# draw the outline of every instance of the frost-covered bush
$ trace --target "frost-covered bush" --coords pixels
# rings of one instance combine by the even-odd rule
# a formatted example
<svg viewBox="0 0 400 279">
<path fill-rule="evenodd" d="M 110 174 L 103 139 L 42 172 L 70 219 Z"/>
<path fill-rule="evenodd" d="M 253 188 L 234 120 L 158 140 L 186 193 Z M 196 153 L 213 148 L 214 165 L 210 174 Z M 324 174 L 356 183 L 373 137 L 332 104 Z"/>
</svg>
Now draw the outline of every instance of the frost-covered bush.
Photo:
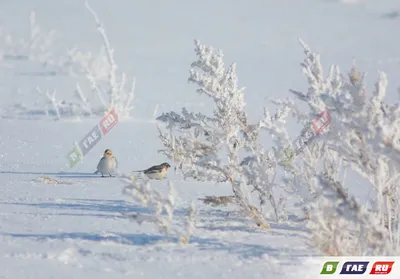
<svg viewBox="0 0 400 279">
<path fill-rule="evenodd" d="M 90 52 L 83 52 L 76 48 L 71 49 L 68 53 L 69 60 L 71 64 L 69 74 L 77 80 L 75 89 L 71 90 L 73 93 L 69 100 L 64 100 L 58 103 L 70 105 L 70 115 L 79 115 L 83 116 L 102 115 L 114 107 L 120 119 L 121 118 L 129 117 L 133 109 L 133 105 L 135 85 L 135 78 L 133 78 L 131 83 L 127 83 L 126 73 L 118 71 L 118 67 L 114 57 L 114 50 L 111 46 L 105 29 L 97 14 L 90 6 L 88 2 L 85 2 L 85 6 L 93 16 L 97 26 L 97 29 L 103 41 L 103 45 L 98 54 L 95 55 Z M 59 108 L 57 105 L 53 107 L 57 112 Z M 54 101 L 50 100 L 53 105 Z"/>
<path fill-rule="evenodd" d="M 94 115 L 102 116 L 113 107 L 118 114 L 119 118 L 129 117 L 133 109 L 135 79 L 128 81 L 125 73 L 119 71 L 118 66 L 114 58 L 114 50 L 111 45 L 104 27 L 94 10 L 85 2 L 86 7 L 93 16 L 103 43 L 101 49 L 95 54 L 88 51 L 83 51 L 76 47 L 60 51 L 55 44 L 58 34 L 55 30 L 43 31 L 36 22 L 35 13 L 31 12 L 29 38 L 14 39 L 11 35 L 0 32 L 3 42 L 0 48 L 0 66 L 9 69 L 16 76 L 30 76 L 35 78 L 37 83 L 30 88 L 21 91 L 26 94 L 38 94 L 41 98 L 36 107 L 31 107 L 19 104 L 12 108 L 19 114 L 37 114 L 40 109 L 47 115 L 51 115 L 59 119 L 65 117 L 86 117 Z M 50 82 L 60 76 L 64 76 L 59 89 L 56 81 Z M 43 79 L 49 76 L 53 78 Z M 11 72 L 7 70 L 7 75 Z"/>
<path fill-rule="evenodd" d="M 311 219 L 308 224 L 311 232 L 311 243 L 329 255 L 394 255 L 400 253 L 400 193 L 399 189 L 400 173 L 400 103 L 390 104 L 385 103 L 387 83 L 386 75 L 381 71 L 374 90 L 368 95 L 364 80 L 366 75 L 359 73 L 354 65 L 348 75 L 342 75 L 338 66 L 332 66 L 325 78 L 319 55 L 312 52 L 308 46 L 301 42 L 305 51 L 306 58 L 302 65 L 303 72 L 308 79 L 309 87 L 307 93 L 291 90 L 302 101 L 307 102 L 311 112 L 330 111 L 331 121 L 328 130 L 314 142 L 312 147 L 307 149 L 293 165 L 293 176 L 286 182 L 301 188 L 309 188 L 309 196 L 304 205 L 311 211 Z M 345 179 L 346 173 L 353 173 L 362 184 L 364 188 L 370 191 L 369 199 L 366 203 L 350 195 L 349 192 L 355 185 Z"/>
<path fill-rule="evenodd" d="M 133 109 L 132 103 L 134 99 L 135 78 L 129 83 L 124 72 L 119 73 L 117 64 L 114 57 L 114 50 L 111 46 L 105 29 L 97 14 L 90 6 L 88 2 L 85 2 L 86 7 L 94 17 L 97 27 L 103 41 L 103 47 L 99 55 L 94 56 L 90 53 L 83 53 L 77 50 L 73 51 L 72 60 L 77 66 L 77 72 L 83 75 L 86 88 L 90 88 L 93 94 L 84 94 L 81 85 L 82 82 L 78 82 L 76 88 L 76 94 L 86 110 L 92 114 L 102 114 L 114 106 L 117 113 L 120 118 L 128 117 Z M 93 106 L 97 103 L 97 107 Z"/>
<path fill-rule="evenodd" d="M 37 22 L 35 12 L 30 12 L 29 24 L 29 38 L 16 38 L 10 34 L 4 29 L 0 30 L 1 47 L 0 52 L 0 61 L 5 64 L 10 68 L 15 68 L 17 75 L 34 75 L 46 76 L 63 75 L 67 73 L 69 69 L 68 55 L 60 56 L 55 50 L 54 44 L 60 36 L 57 31 L 53 29 L 49 30 L 43 30 Z M 36 67 L 26 67 L 29 68 L 35 68 L 28 71 L 26 71 L 16 68 L 17 62 L 31 63 L 33 66 L 36 62 Z"/>
<path fill-rule="evenodd" d="M 262 228 L 270 228 L 265 216 L 272 213 L 276 221 L 285 217 L 283 193 L 287 189 L 281 189 L 275 179 L 278 160 L 289 143 L 289 137 L 284 127 L 285 119 L 291 110 L 292 104 L 288 101 L 284 107 L 271 116 L 266 108 L 263 118 L 258 123 L 249 123 L 245 110 L 244 89 L 237 86 L 236 65 L 232 64 L 226 69 L 224 65 L 222 52 L 209 46 L 202 45 L 199 41 L 195 41 L 195 51 L 199 59 L 192 63 L 190 71 L 189 82 L 196 84 L 198 93 L 210 99 L 213 103 L 214 109 L 212 115 L 190 112 L 184 107 L 181 114 L 174 112 L 164 113 L 156 119 L 166 123 L 166 131 L 160 130 L 160 137 L 165 148 L 162 152 L 178 166 L 184 177 L 204 181 L 220 182 L 225 181 L 231 184 L 235 202 L 251 218 Z M 263 131 L 273 136 L 278 148 L 269 150 L 261 143 L 260 136 Z M 258 204 L 254 203 L 252 192 L 257 193 L 259 200 Z"/>
<path fill-rule="evenodd" d="M 286 190 L 286 196 L 297 199 L 306 211 L 308 219 L 307 223 L 310 230 L 310 243 L 328 255 L 393 255 L 400 252 L 400 190 L 400 103 L 389 104 L 384 100 L 388 80 L 381 71 L 374 90 L 369 94 L 364 81 L 366 75 L 359 72 L 354 64 L 349 74 L 342 75 L 338 66 L 331 66 L 325 77 L 319 55 L 311 51 L 309 47 L 301 41 L 306 57 L 301 66 L 310 86 L 305 94 L 297 90 L 290 90 L 298 100 L 308 105 L 308 111 L 301 111 L 291 99 L 272 101 L 281 107 L 272 117 L 266 109 L 264 118 L 257 123 L 249 123 L 245 112 L 244 89 L 238 87 L 234 63 L 225 70 L 222 51 L 203 45 L 196 41 L 196 53 L 199 59 L 192 64 L 189 81 L 199 86 L 197 92 L 209 98 L 213 103 L 214 109 L 212 115 L 190 112 L 184 107 L 181 113 L 171 112 L 162 114 L 158 119 L 166 124 L 166 129 L 160 129 L 160 138 L 165 148 L 162 152 L 176 163 L 185 177 L 203 181 L 230 182 L 234 196 L 224 197 L 206 197 L 205 202 L 216 205 L 235 203 L 261 226 L 268 228 L 266 204 L 278 220 L 284 215 L 283 199 L 277 197 L 278 190 Z M 285 120 L 289 114 L 304 126 L 303 132 L 308 130 L 321 115 L 328 114 L 329 122 L 322 132 L 307 136 L 307 141 L 299 151 L 284 128 Z M 367 202 L 351 195 L 354 185 L 345 179 L 348 173 L 364 184 L 366 192 L 370 192 Z M 262 130 L 274 139 L 275 146 L 269 149 L 259 141 Z M 251 193 L 257 193 L 260 201 L 258 207 L 253 203 Z M 279 167 L 286 170 L 284 177 L 276 177 Z M 279 185 L 280 178 L 285 186 Z"/>
<path fill-rule="evenodd" d="M 121 213 L 125 216 L 139 224 L 146 222 L 154 224 L 159 231 L 161 233 L 168 237 L 176 237 L 180 243 L 187 244 L 195 227 L 196 210 L 193 202 L 187 210 L 187 213 L 184 220 L 179 220 L 177 225 L 174 219 L 178 219 L 174 214 L 176 207 L 176 202 L 177 196 L 173 184 L 169 182 L 169 190 L 168 195 L 164 195 L 151 187 L 150 181 L 147 179 L 136 179 L 136 177 L 125 177 L 124 179 L 128 184 L 123 189 L 124 194 L 131 197 L 133 200 L 151 211 L 150 213 Z"/>
</svg>

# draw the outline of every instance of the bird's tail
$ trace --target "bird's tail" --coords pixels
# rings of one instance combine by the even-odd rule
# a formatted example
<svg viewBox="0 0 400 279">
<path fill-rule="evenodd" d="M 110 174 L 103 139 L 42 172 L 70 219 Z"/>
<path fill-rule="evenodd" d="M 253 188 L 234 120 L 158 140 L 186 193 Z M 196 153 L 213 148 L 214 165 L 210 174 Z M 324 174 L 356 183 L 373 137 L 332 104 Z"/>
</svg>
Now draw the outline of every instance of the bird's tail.
<svg viewBox="0 0 400 279">
<path fill-rule="evenodd" d="M 101 172 L 98 171 L 96 171 L 92 174 L 99 174 Z"/>
<path fill-rule="evenodd" d="M 134 173 L 137 173 L 144 172 L 144 170 L 134 170 L 130 172 Z"/>
</svg>

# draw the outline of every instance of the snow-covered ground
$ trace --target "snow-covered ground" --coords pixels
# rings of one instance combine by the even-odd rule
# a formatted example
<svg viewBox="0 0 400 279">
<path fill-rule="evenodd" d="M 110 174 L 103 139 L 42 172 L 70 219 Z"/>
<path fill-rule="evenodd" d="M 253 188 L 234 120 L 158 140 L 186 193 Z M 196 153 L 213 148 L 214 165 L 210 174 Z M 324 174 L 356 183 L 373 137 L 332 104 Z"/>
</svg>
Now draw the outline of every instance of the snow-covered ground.
<svg viewBox="0 0 400 279">
<path fill-rule="evenodd" d="M 261 232 L 250 224 L 246 225 L 240 216 L 227 216 L 230 208 L 206 206 L 196 199 L 209 195 L 230 195 L 229 184 L 204 184 L 181 181 L 171 170 L 169 177 L 176 189 L 179 200 L 176 212 L 177 216 L 184 215 L 184 209 L 194 200 L 198 211 L 195 231 L 187 248 L 169 242 L 150 224 L 138 225 L 121 216 L 122 212 L 141 212 L 147 210 L 135 204 L 128 196 L 122 194 L 123 183 L 117 178 L 94 178 L 81 175 L 92 171 L 103 149 L 111 146 L 121 165 L 121 171 L 140 169 L 163 159 L 155 151 L 159 146 L 155 124 L 128 122 L 121 123 L 91 151 L 81 164 L 71 171 L 65 165 L 66 161 L 65 154 L 76 135 L 82 134 L 92 127 L 94 123 L 57 123 L 45 121 L 28 121 L 2 120 L 2 128 L 8 132 L 1 135 L 2 150 L 1 179 L 2 185 L 0 238 L 1 246 L 0 274 L 6 278 L 86 278 L 105 277 L 121 278 L 125 275 L 134 278 L 175 278 L 179 277 L 186 278 L 265 278 L 265 274 L 272 273 L 278 276 L 281 272 L 274 261 L 281 259 L 281 264 L 288 263 L 296 256 L 306 256 L 313 252 L 307 248 L 305 241 L 306 234 L 300 223 L 277 225 L 269 233 Z M 42 178 L 47 176 L 57 179 L 61 184 L 46 184 Z M 162 182 L 152 184 L 155 189 L 165 192 L 167 184 Z M 125 137 L 128 130 L 132 138 Z"/>
<path fill-rule="evenodd" d="M 20 75 L 38 69 L 26 61 L 0 60 L 0 190 L 0 278 L 283 278 L 309 278 L 298 269 L 302 258 L 319 254 L 307 245 L 307 233 L 302 222 L 293 211 L 285 224 L 272 224 L 272 229 L 266 232 L 244 222 L 241 216 L 229 215 L 230 207 L 208 207 L 197 199 L 208 195 L 230 195 L 232 190 L 228 184 L 196 183 L 182 180 L 172 169 L 168 175 L 178 193 L 177 216 L 184 215 L 183 210 L 194 200 L 198 211 L 196 228 L 188 245 L 180 246 L 167 240 L 150 224 L 139 225 L 126 219 L 121 213 L 147 211 L 121 192 L 126 183 L 116 178 L 95 178 L 82 175 L 93 171 L 104 150 L 111 147 L 119 161 L 121 172 L 142 169 L 167 160 L 157 151 L 162 148 L 152 114 L 157 106 L 159 111 L 179 110 L 182 106 L 201 111 L 205 106 L 193 87 L 187 83 L 189 65 L 195 60 L 193 38 L 223 50 L 227 63 L 236 61 L 240 86 L 246 86 L 246 100 L 250 117 L 258 118 L 267 102 L 266 98 L 289 96 L 288 89 L 305 89 L 306 84 L 299 65 L 304 58 L 297 40 L 299 36 L 321 55 L 325 70 L 333 62 L 348 70 L 355 56 L 359 69 L 369 72 L 370 84 L 376 80 L 376 70 L 386 71 L 389 81 L 389 98 L 396 99 L 395 91 L 399 85 L 400 56 L 399 39 L 395 32 L 400 23 L 400 3 L 394 0 L 366 1 L 291 0 L 215 1 L 164 0 L 114 1 L 97 0 L 90 3 L 105 24 L 119 67 L 137 80 L 133 119 L 122 121 L 73 169 L 68 168 L 66 156 L 75 141 L 79 140 L 101 119 L 96 117 L 80 121 L 62 120 L 54 121 L 29 109 L 43 109 L 45 98 L 34 92 L 35 87 L 57 91 L 58 96 L 66 98 L 75 89 L 75 79 L 63 76 Z M 50 49 L 61 54 L 73 45 L 97 53 L 102 43 L 93 19 L 82 1 L 38 1 L 16 0 L 1 2 L 0 7 L 0 24 L 3 34 L 10 33 L 14 38 L 29 37 L 29 14 L 34 9 L 37 20 L 43 30 L 56 29 L 62 36 Z M 166 182 L 153 182 L 152 187 L 165 192 Z M 44 183 L 44 175 L 57 179 L 61 184 Z M 5 55 L 6 43 L 1 43 L 0 54 Z M 21 115 L 20 105 L 27 107 L 29 112 Z"/>
</svg>

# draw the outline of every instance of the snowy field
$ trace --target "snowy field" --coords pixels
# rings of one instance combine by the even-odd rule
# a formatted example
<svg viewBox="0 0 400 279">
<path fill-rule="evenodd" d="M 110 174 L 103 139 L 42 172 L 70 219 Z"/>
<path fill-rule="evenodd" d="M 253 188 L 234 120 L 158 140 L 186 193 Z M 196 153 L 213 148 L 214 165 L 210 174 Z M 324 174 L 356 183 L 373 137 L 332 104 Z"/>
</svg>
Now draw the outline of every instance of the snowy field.
<svg viewBox="0 0 400 279">
<path fill-rule="evenodd" d="M 300 69 L 304 54 L 296 38 L 301 38 L 320 54 L 325 68 L 334 63 L 348 70 L 355 56 L 358 67 L 368 72 L 370 87 L 377 77 L 377 70 L 386 71 L 389 81 L 388 100 L 397 100 L 396 90 L 399 86 L 400 60 L 399 36 L 393 32 L 400 24 L 400 2 L 393 0 L 370 0 L 348 1 L 309 0 L 197 1 L 187 0 L 91 1 L 91 5 L 105 25 L 119 68 L 126 72 L 128 79 L 137 78 L 131 119 L 122 120 L 73 168 L 69 168 L 66 156 L 75 141 L 79 141 L 102 117 L 55 119 L 55 114 L 46 115 L 46 98 L 35 90 L 38 85 L 43 90 L 56 90 L 58 97 L 68 99 L 75 89 L 76 79 L 65 75 L 38 74 L 41 69 L 38 62 L 7 58 L 6 54 L 18 47 L 19 38 L 29 39 L 29 15 L 35 10 L 36 20 L 43 30 L 55 29 L 62 36 L 48 48 L 57 58 L 75 45 L 98 54 L 102 42 L 93 18 L 82 1 L 15 0 L 1 2 L 0 7 L 0 117 L 0 278 L 233 278 L 309 278 L 300 267 L 303 258 L 321 254 L 309 246 L 304 218 L 293 208 L 286 223 L 271 223 L 271 230 L 263 231 L 240 215 L 235 215 L 230 207 L 210 207 L 197 199 L 210 195 L 232 195 L 230 183 L 205 183 L 186 181 L 172 168 L 167 175 L 176 190 L 178 199 L 175 214 L 182 217 L 193 200 L 197 208 L 196 227 L 187 245 L 181 245 L 159 233 L 152 224 L 144 223 L 140 225 L 128 219 L 120 213 L 138 213 L 148 211 L 122 192 L 126 183 L 118 178 L 96 178 L 86 174 L 92 174 L 105 149 L 112 149 L 120 164 L 120 171 L 126 173 L 168 161 L 158 150 L 162 148 L 154 118 L 165 111 L 179 111 L 183 105 L 198 112 L 208 108 L 203 99 L 195 93 L 195 87 L 187 83 L 189 66 L 195 59 L 193 39 L 222 49 L 227 63 L 236 62 L 240 86 L 245 86 L 247 109 L 250 117 L 256 119 L 268 103 L 266 98 L 289 97 L 291 88 L 305 90 L 307 85 Z M 155 181 L 151 186 L 162 192 L 167 192 L 167 181 Z M 361 184 L 355 180 L 352 192 L 357 193 Z M 7 41 L 7 33 L 13 37 L 13 48 Z M 43 177 L 55 178 L 58 184 L 47 181 Z M 291 123 L 294 137 L 299 127 Z M 23 49 L 18 53 L 29 53 Z"/>
<path fill-rule="evenodd" d="M 71 170 L 62 167 L 65 163 L 64 152 L 70 148 L 69 144 L 75 137 L 67 132 L 61 143 L 53 142 L 51 135 L 54 131 L 72 131 L 78 134 L 83 133 L 93 125 L 87 124 L 40 122 L 21 121 L 17 128 L 14 121 L 3 120 L 1 126 L 10 132 L 1 138 L 2 146 L 11 146 L 3 155 L 1 172 L 3 195 L 1 202 L 1 275 L 5 278 L 86 278 L 105 277 L 122 278 L 126 276 L 133 278 L 160 278 L 161 274 L 167 278 L 202 278 L 206 276 L 218 278 L 262 278 L 274 268 L 275 257 L 288 264 L 294 256 L 305 256 L 311 253 L 305 244 L 305 233 L 300 224 L 275 226 L 271 232 L 266 234 L 249 225 L 244 225 L 239 216 L 227 217 L 228 208 L 206 206 L 195 200 L 206 195 L 229 195 L 230 186 L 226 184 L 199 184 L 182 181 L 170 170 L 169 179 L 173 181 L 179 199 L 176 214 L 180 215 L 193 199 L 198 205 L 198 213 L 196 229 L 187 248 L 168 242 L 150 225 L 144 224 L 140 226 L 122 216 L 119 212 L 140 212 L 147 209 L 135 205 L 129 197 L 122 194 L 124 183 L 115 178 L 95 178 L 75 177 Z M 157 154 L 149 156 L 158 145 L 155 126 L 138 123 L 120 123 L 111 134 L 95 147 L 82 164 L 72 171 L 80 174 L 90 172 L 93 168 L 93 161 L 97 161 L 99 152 L 112 144 L 113 150 L 121 162 L 121 169 L 128 171 L 134 166 L 138 168 L 152 164 L 152 160 L 162 160 Z M 146 143 L 126 140 L 124 135 L 128 129 L 131 133 L 147 139 Z M 63 184 L 46 184 L 40 178 L 46 176 L 54 178 Z M 152 185 L 164 193 L 167 185 L 163 181 Z M 40 152 L 49 149 L 56 152 Z"/>
</svg>

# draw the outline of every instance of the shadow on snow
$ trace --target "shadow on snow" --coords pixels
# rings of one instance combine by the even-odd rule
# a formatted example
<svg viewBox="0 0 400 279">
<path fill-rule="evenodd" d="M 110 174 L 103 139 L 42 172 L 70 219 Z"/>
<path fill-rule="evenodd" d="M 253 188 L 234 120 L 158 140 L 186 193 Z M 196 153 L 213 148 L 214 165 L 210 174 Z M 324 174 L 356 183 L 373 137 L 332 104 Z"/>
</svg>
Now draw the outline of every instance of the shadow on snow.
<svg viewBox="0 0 400 279">
<path fill-rule="evenodd" d="M 131 204 L 126 201 L 122 200 L 107 200 L 85 199 L 63 199 L 63 202 L 48 202 L 34 203 L 14 202 L 10 202 L 0 203 L 1 204 L 15 205 L 22 206 L 28 206 L 45 209 L 60 210 L 74 210 L 89 211 L 104 212 L 115 213 L 122 212 L 149 213 L 150 211 L 144 208 Z M 84 213 L 81 214 L 84 215 Z"/>
<path fill-rule="evenodd" d="M 44 175 L 56 177 L 61 178 L 98 178 L 102 176 L 99 174 L 94 174 L 92 171 L 91 173 L 85 172 L 87 173 L 81 172 L 36 172 L 16 171 L 0 171 L 0 174 L 4 174 L 25 175 Z M 110 176 L 106 176 L 104 177 L 108 177 Z"/>
<path fill-rule="evenodd" d="M 77 232 L 70 233 L 42 234 L 3 233 L 1 234 L 17 238 L 24 238 L 33 239 L 37 241 L 56 240 L 78 240 L 98 242 L 113 242 L 117 244 L 140 246 L 148 246 L 169 243 L 177 243 L 179 240 L 175 237 L 169 238 L 161 235 L 137 234 L 108 233 L 104 234 Z M 222 241 L 222 240 L 211 238 L 203 238 L 192 236 L 188 245 L 196 247 L 200 250 L 205 251 L 226 251 L 230 253 L 237 254 L 241 258 L 245 258 L 262 257 L 263 255 L 278 256 L 282 254 L 282 247 L 276 247 L 268 246 L 265 242 L 265 245 L 243 243 L 239 242 Z M 296 254 L 296 249 L 291 247 L 287 247 L 284 252 L 288 254 Z M 175 249 L 183 249 L 179 246 L 171 246 Z"/>
<path fill-rule="evenodd" d="M 45 212 L 45 214 L 50 215 L 76 216 L 87 217 L 119 218 L 126 219 L 129 218 L 121 215 L 114 215 L 118 213 L 129 213 L 150 214 L 154 213 L 151 209 L 139 206 L 124 200 L 91 199 L 64 199 L 60 202 L 43 202 L 37 203 L 15 202 L 4 202 L 0 203 L 4 205 L 27 206 L 43 209 L 51 209 L 51 212 Z M 182 209 L 174 209 L 174 215 L 183 215 L 187 213 Z M 62 212 L 57 212 L 57 210 L 68 211 L 83 211 L 78 213 Z M 97 212 L 96 214 L 88 213 L 91 211 Z M 102 213 L 111 213 L 109 214 L 97 214 Z M 35 215 L 39 214 L 35 211 Z M 163 214 L 167 214 L 164 211 Z M 30 212 L 25 214 L 31 214 Z"/>
</svg>

